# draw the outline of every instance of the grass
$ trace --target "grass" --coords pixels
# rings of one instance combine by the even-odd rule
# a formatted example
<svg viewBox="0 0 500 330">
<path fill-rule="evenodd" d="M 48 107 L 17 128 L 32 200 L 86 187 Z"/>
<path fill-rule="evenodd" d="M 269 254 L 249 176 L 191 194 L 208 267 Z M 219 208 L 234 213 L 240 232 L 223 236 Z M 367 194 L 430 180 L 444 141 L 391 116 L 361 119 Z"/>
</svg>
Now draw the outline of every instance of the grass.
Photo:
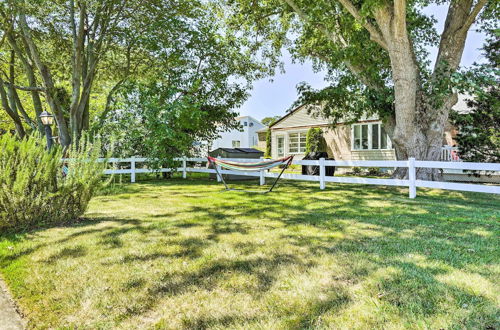
<svg viewBox="0 0 500 330">
<path fill-rule="evenodd" d="M 92 201 L 85 219 L 73 224 L 21 234 L 0 236 L 0 270 L 31 328 L 163 328 L 300 329 L 304 328 L 411 329 L 499 328 L 500 312 L 499 263 L 500 200 L 497 196 L 428 190 L 419 191 L 418 199 L 409 200 L 405 189 L 349 185 L 330 185 L 322 192 L 313 184 L 282 181 L 275 193 L 265 195 L 236 192 L 221 192 L 221 185 L 197 178 L 184 180 L 180 179 L 123 185 L 110 190 Z"/>
</svg>

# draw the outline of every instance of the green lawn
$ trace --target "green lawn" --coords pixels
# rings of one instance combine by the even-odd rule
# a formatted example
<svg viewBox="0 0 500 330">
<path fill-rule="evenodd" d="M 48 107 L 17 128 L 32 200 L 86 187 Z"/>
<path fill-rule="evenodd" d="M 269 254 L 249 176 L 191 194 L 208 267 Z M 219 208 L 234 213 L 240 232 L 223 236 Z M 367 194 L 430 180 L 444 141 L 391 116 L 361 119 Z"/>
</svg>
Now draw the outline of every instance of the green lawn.
<svg viewBox="0 0 500 330">
<path fill-rule="evenodd" d="M 420 189 L 416 200 L 407 199 L 407 189 L 331 184 L 322 192 L 314 184 L 282 181 L 275 193 L 265 195 L 221 191 L 222 186 L 204 179 L 173 180 L 124 185 L 93 200 L 85 218 L 75 224 L 45 229 L 30 233 L 0 237 L 0 272 L 8 284 L 20 307 L 32 328 L 186 328 L 289 329 L 304 328 L 413 329 L 500 328 L 500 243 L 500 199 L 496 196 Z"/>
</svg>

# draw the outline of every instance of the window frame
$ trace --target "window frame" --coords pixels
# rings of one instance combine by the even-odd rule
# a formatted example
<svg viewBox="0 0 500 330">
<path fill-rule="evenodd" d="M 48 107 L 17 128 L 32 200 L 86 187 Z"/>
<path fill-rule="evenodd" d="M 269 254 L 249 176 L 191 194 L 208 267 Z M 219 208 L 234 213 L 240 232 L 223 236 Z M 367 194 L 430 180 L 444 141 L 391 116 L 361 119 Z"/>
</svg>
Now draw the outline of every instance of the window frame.
<svg viewBox="0 0 500 330">
<path fill-rule="evenodd" d="M 387 140 L 387 144 L 386 148 L 381 148 L 382 144 L 382 137 L 383 125 L 381 121 L 376 121 L 378 122 L 357 123 L 351 125 L 351 151 L 362 151 L 385 150 L 393 150 L 392 143 L 387 133 L 386 134 Z M 363 139 L 362 134 L 364 125 L 368 127 L 367 131 L 368 147 L 367 149 L 362 149 L 362 141 Z M 375 149 L 373 147 L 373 127 L 378 124 L 378 144 L 379 148 Z M 356 127 L 360 127 L 359 130 L 360 138 L 359 136 L 360 142 L 360 148 L 355 148 L 355 131 Z"/>
<path fill-rule="evenodd" d="M 232 140 L 232 148 L 240 148 L 241 146 L 241 140 Z M 238 142 L 238 146 L 235 146 L 235 142 Z"/>
<path fill-rule="evenodd" d="M 287 155 L 296 155 L 305 154 L 306 146 L 306 142 L 307 130 L 299 130 L 295 131 L 296 130 L 287 132 L 287 136 L 285 144 L 287 153 Z M 298 147 L 297 152 L 294 152 L 290 151 L 291 138 L 289 136 L 293 134 L 298 134 L 298 139 L 297 144 L 298 142 Z M 301 150 L 301 141 L 302 137 L 304 140 L 304 148 L 302 152 Z"/>
<path fill-rule="evenodd" d="M 286 146 L 287 146 L 286 142 L 286 138 L 285 134 L 278 134 L 280 135 L 276 135 L 276 151 L 277 157 L 284 157 L 287 153 Z M 282 138 L 283 140 L 283 144 L 282 148 L 283 152 L 284 153 L 280 154 L 279 149 L 279 139 Z"/>
</svg>

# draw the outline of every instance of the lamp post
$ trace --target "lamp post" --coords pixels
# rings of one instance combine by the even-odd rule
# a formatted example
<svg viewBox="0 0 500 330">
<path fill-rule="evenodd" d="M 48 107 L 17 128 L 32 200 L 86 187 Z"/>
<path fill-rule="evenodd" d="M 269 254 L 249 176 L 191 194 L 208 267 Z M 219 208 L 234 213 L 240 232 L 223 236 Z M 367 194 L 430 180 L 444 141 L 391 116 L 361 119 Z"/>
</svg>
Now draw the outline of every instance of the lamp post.
<svg viewBox="0 0 500 330">
<path fill-rule="evenodd" d="M 52 146 L 53 142 L 51 126 L 53 124 L 54 116 L 48 112 L 47 111 L 43 111 L 39 116 L 43 125 L 44 125 L 45 132 L 47 143 L 47 149 L 50 150 Z"/>
</svg>

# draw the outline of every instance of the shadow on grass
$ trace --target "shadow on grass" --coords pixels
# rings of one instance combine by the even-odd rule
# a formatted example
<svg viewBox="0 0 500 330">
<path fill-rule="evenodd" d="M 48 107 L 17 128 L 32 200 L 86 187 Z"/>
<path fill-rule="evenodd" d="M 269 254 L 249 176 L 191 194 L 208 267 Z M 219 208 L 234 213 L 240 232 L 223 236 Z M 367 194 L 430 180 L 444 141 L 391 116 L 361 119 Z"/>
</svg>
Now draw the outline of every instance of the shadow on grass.
<svg viewBox="0 0 500 330">
<path fill-rule="evenodd" d="M 120 193 L 154 195 L 150 190 L 177 189 L 167 194 L 192 199 L 215 193 L 214 203 L 194 203 L 180 209 L 175 213 L 169 212 L 151 216 L 153 221 L 104 217 L 76 223 L 68 226 L 78 231 L 67 234 L 53 242 L 39 243 L 24 250 L 1 255 L 0 263 L 2 267 L 49 244 L 70 244 L 77 238 L 98 236 L 100 248 L 121 249 L 126 242 L 125 234 L 138 233 L 144 239 L 153 234 L 165 234 L 164 245 L 177 248 L 172 252 L 124 253 L 117 259 L 102 261 L 103 265 L 142 263 L 180 257 L 199 262 L 207 250 L 220 241 L 224 235 L 235 233 L 244 237 L 256 236 L 259 231 L 281 230 L 277 236 L 281 245 L 300 248 L 301 254 L 291 254 L 279 249 L 265 251 L 265 256 L 252 255 L 261 245 L 251 241 L 238 241 L 229 245 L 237 253 L 235 259 L 217 258 L 206 261 L 197 269 L 186 271 L 170 271 L 161 273 L 155 281 L 145 278 L 134 278 L 124 283 L 123 290 L 145 289 L 148 293 L 132 306 L 119 316 L 121 320 L 153 309 L 161 297 L 176 296 L 200 289 L 211 291 L 217 289 L 232 273 L 255 277 L 257 283 L 249 290 L 256 299 L 268 292 L 277 280 L 283 267 L 296 266 L 303 272 L 317 265 L 314 260 L 323 257 L 345 255 L 339 267 L 349 270 L 348 274 L 334 280 L 352 285 L 366 281 L 381 269 L 390 268 L 394 270 L 377 283 L 380 296 L 373 298 L 397 308 L 403 317 L 410 321 L 415 317 L 425 319 L 444 312 L 440 306 L 450 300 L 460 305 L 475 303 L 486 311 L 480 316 L 472 314 L 452 326 L 461 327 L 496 326 L 495 302 L 484 296 L 438 280 L 437 276 L 449 273 L 451 269 L 475 272 L 495 262 L 495 254 L 498 250 L 498 198 L 489 196 L 454 193 L 421 194 L 416 201 L 407 199 L 405 189 L 348 185 L 336 185 L 322 192 L 313 184 L 287 182 L 274 193 L 263 195 L 238 192 L 219 193 L 215 182 L 195 180 L 173 180 L 140 184 Z M 353 299 L 342 287 L 332 286 L 326 298 L 313 301 L 307 310 L 296 315 L 292 328 L 314 328 L 324 314 L 338 311 L 349 306 Z M 257 320 L 237 315 L 218 317 L 200 317 L 184 320 L 185 328 L 228 327 Z M 88 251 L 85 247 L 78 245 L 64 248 L 48 258 L 45 262 L 53 264 L 61 260 L 84 257 Z M 195 228 L 204 230 L 202 237 L 182 237 L 178 232 Z M 201 185 L 207 186 L 202 191 L 190 190 Z M 475 216 L 480 210 L 486 213 L 485 217 Z M 417 255 L 420 259 L 413 261 L 412 257 Z M 252 224 L 259 221 L 258 229 Z M 248 188 L 249 184 L 237 185 Z M 26 239 L 20 235 L 16 240 Z"/>
</svg>

